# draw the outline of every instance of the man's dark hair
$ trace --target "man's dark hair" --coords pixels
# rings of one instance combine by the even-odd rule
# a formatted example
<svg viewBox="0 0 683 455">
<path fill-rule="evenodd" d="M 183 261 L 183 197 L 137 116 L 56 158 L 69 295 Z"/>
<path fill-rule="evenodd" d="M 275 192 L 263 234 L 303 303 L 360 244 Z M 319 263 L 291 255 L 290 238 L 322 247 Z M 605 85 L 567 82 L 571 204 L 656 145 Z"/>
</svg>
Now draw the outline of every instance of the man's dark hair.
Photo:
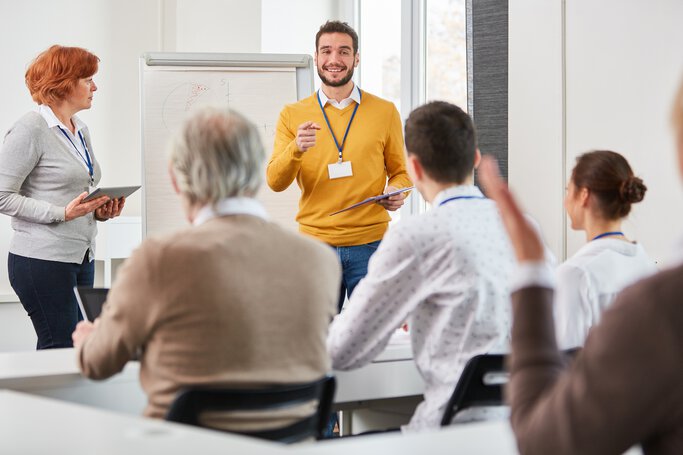
<svg viewBox="0 0 683 455">
<path fill-rule="evenodd" d="M 421 106 L 412 111 L 405 124 L 405 139 L 407 152 L 417 157 L 420 163 L 429 176 L 440 183 L 463 183 L 473 171 L 477 145 L 475 128 L 469 115 L 457 106 L 443 101 L 434 101 Z"/>
<path fill-rule="evenodd" d="M 359 41 L 357 33 L 355 31 L 348 23 L 339 21 L 328 21 L 322 25 L 316 35 L 315 43 L 316 51 L 318 51 L 318 47 L 320 36 L 324 34 L 337 33 L 341 33 L 349 35 L 352 39 L 352 43 L 354 55 L 358 53 L 358 43 Z"/>
</svg>

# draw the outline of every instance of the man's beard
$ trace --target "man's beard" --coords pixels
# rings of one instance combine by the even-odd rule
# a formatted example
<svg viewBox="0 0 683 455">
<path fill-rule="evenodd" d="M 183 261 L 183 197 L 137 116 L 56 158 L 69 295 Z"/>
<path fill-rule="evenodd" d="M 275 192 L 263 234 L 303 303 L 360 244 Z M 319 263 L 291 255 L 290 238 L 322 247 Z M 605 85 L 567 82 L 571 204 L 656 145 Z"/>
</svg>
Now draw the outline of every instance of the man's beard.
<svg viewBox="0 0 683 455">
<path fill-rule="evenodd" d="M 345 77 L 337 81 L 331 81 L 324 76 L 322 70 L 318 68 L 318 74 L 322 82 L 326 85 L 332 87 L 340 87 L 346 85 L 352 78 L 354 72 L 354 68 L 352 67 Z"/>
</svg>

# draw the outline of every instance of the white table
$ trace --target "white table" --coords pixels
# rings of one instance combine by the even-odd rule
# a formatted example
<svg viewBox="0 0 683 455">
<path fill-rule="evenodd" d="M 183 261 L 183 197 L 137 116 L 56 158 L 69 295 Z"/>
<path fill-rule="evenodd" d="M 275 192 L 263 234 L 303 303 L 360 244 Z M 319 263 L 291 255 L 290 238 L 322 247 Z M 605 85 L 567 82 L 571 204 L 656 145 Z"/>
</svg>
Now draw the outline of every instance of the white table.
<svg viewBox="0 0 683 455">
<path fill-rule="evenodd" d="M 146 403 L 146 397 L 138 383 L 139 363 L 130 361 L 121 373 L 103 381 L 95 381 L 82 377 L 77 365 L 74 348 L 10 353 L 0 353 L 0 389 L 8 389 L 63 400 L 136 415 L 140 415 Z"/>
<path fill-rule="evenodd" d="M 351 371 L 334 371 L 337 381 L 337 390 L 334 403 L 341 408 L 345 404 L 351 404 L 363 401 L 418 396 L 424 392 L 424 383 L 412 358 L 412 352 L 407 334 L 402 335 L 399 331 L 391 340 L 385 351 L 381 354 L 371 363 L 362 368 Z"/>
<path fill-rule="evenodd" d="M 376 454 L 406 455 L 411 454 L 435 454 L 502 455 L 517 454 L 516 444 L 508 423 L 504 421 L 468 424 L 415 434 L 389 433 L 293 445 L 288 446 L 227 433 L 216 432 L 137 416 L 129 416 L 66 402 L 12 391 L 0 390 L 0 454 L 42 455 L 48 453 L 54 455 L 89 455 L 138 454 L 151 455 L 200 454 L 204 455 L 223 454 L 276 455 L 285 453 L 329 455 Z M 629 450 L 628 455 L 641 454 L 640 448 Z"/>
<path fill-rule="evenodd" d="M 254 439 L 134 416 L 128 416 L 56 400 L 10 391 L 0 391 L 0 453 L 74 455 L 95 453 L 99 455 L 122 454 L 168 455 L 193 453 L 206 455 L 217 454 L 237 454 L 264 455 L 288 453 L 329 455 L 342 454 L 390 453 L 396 455 L 425 453 L 436 454 L 457 452 L 471 454 L 516 454 L 515 443 L 507 423 L 503 422 L 470 425 L 414 435 L 386 434 L 288 446 Z"/>
<path fill-rule="evenodd" d="M 163 421 L 134 416 L 129 416 L 56 400 L 10 391 L 0 391 L 0 454 L 40 455 L 86 455 L 140 454 L 151 455 L 197 454 L 208 455 L 243 454 L 260 455 L 283 454 L 287 448 L 280 444 L 230 434 L 211 431 Z"/>
<path fill-rule="evenodd" d="M 76 362 L 75 349 L 55 349 L 50 350 L 9 353 L 0 353 L 0 388 L 25 392 L 137 415 L 141 414 L 147 399 L 139 385 L 139 363 L 130 361 L 122 372 L 105 381 L 93 381 L 81 376 Z M 410 346 L 403 340 L 395 340 L 376 361 L 365 367 L 351 372 L 334 372 L 338 380 L 335 403 L 338 407 L 351 408 L 371 400 L 407 397 L 422 394 L 423 382 L 411 358 Z"/>
<path fill-rule="evenodd" d="M 315 446 L 301 447 L 296 448 L 297 454 L 305 455 L 312 454 L 339 455 L 372 454 L 386 454 L 393 455 L 414 454 L 419 455 L 423 454 L 436 455 L 442 454 L 493 455 L 517 454 L 516 442 L 507 421 L 498 421 L 454 426 L 441 430 L 437 430 L 412 434 L 389 433 L 343 438 L 336 440 L 320 441 Z"/>
</svg>

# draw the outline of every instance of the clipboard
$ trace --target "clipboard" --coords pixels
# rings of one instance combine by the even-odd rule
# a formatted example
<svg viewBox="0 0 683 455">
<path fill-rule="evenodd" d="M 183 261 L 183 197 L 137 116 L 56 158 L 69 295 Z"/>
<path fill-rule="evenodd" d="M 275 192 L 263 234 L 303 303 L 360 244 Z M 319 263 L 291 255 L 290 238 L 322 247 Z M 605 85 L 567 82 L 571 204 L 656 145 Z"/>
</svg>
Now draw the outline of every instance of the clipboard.
<svg viewBox="0 0 683 455">
<path fill-rule="evenodd" d="M 395 195 L 403 193 L 414 189 L 414 186 L 403 188 L 392 192 L 376 196 L 371 197 L 347 207 L 332 213 L 328 216 L 331 216 L 353 209 L 361 206 L 367 204 L 375 202 L 379 200 L 385 199 Z"/>
</svg>

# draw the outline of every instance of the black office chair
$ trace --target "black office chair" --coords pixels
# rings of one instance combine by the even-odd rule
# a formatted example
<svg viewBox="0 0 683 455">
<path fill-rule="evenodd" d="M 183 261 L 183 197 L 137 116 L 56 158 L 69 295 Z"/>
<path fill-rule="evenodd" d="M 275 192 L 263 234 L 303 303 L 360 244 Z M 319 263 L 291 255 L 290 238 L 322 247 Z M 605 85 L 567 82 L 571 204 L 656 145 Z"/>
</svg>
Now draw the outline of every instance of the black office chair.
<svg viewBox="0 0 683 455">
<path fill-rule="evenodd" d="M 191 425 L 200 426 L 199 417 L 202 412 L 211 411 L 266 411 L 293 407 L 317 400 L 317 408 L 314 414 L 285 427 L 258 431 L 234 431 L 237 433 L 258 438 L 288 443 L 296 442 L 312 437 L 320 440 L 330 415 L 336 384 L 334 376 L 326 376 L 311 383 L 287 385 L 278 385 L 266 388 L 250 389 L 202 388 L 185 388 L 178 393 L 167 414 L 166 420 Z"/>
<path fill-rule="evenodd" d="M 503 354 L 484 354 L 475 356 L 468 361 L 457 383 L 454 391 L 447 405 L 440 426 L 449 426 L 458 412 L 466 408 L 477 406 L 504 406 L 503 388 L 510 378 L 505 366 L 507 356 Z M 564 362 L 569 362 L 581 351 L 580 347 L 563 351 Z"/>
<path fill-rule="evenodd" d="M 482 354 L 471 358 L 466 364 L 447 405 L 440 426 L 449 426 L 457 413 L 466 408 L 477 406 L 503 406 L 503 385 L 507 383 L 509 377 L 505 367 L 505 354 Z"/>
</svg>

